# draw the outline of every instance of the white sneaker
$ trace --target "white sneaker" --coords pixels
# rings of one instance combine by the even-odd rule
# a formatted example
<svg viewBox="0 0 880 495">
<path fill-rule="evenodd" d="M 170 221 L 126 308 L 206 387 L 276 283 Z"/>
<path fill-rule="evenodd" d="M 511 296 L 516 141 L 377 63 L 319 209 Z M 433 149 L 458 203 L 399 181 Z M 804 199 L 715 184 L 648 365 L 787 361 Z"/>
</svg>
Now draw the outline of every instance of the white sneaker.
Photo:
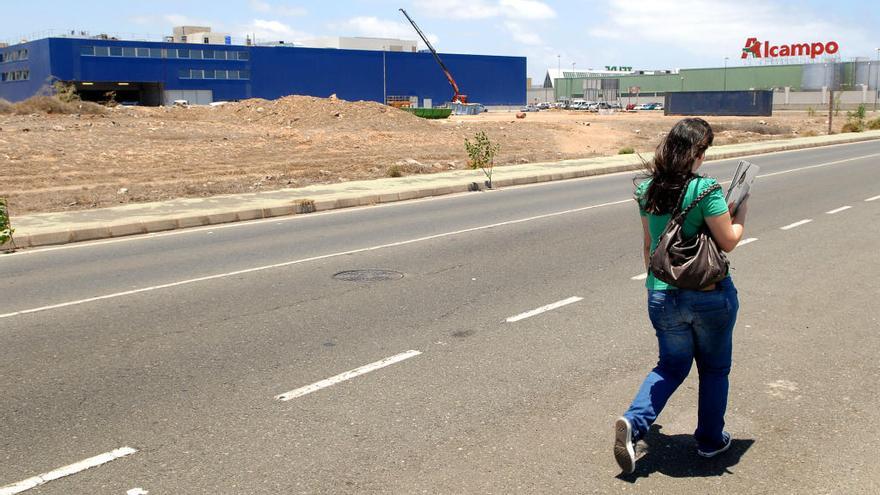
<svg viewBox="0 0 880 495">
<path fill-rule="evenodd" d="M 616 420 L 615 425 L 614 457 L 624 474 L 629 474 L 634 472 L 636 459 L 632 438 L 632 427 L 628 419 L 621 417 Z"/>
</svg>

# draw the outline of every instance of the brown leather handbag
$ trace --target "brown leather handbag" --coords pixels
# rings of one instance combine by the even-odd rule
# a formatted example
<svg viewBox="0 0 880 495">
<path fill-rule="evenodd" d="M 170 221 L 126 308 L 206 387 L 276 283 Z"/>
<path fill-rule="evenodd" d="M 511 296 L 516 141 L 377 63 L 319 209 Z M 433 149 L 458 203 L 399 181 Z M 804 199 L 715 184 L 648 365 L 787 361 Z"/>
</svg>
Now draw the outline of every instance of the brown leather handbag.
<svg viewBox="0 0 880 495">
<path fill-rule="evenodd" d="M 711 193 L 722 188 L 717 183 L 705 190 L 685 208 L 681 210 L 681 204 L 690 182 L 690 179 L 685 185 L 668 224 L 661 235 L 657 246 L 651 254 L 649 262 L 649 268 L 654 277 L 677 288 L 698 290 L 723 280 L 728 274 L 729 262 L 725 253 L 718 247 L 705 224 L 701 228 L 694 237 L 684 238 L 683 225 L 685 217 L 699 202 Z"/>
</svg>

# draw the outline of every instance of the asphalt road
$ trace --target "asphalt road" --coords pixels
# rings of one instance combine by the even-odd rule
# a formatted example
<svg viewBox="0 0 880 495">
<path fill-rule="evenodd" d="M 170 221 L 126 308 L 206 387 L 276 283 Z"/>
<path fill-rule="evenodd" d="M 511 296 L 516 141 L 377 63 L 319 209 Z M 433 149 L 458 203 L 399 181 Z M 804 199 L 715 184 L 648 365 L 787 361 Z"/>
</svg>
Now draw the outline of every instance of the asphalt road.
<svg viewBox="0 0 880 495">
<path fill-rule="evenodd" d="M 878 493 L 880 478 L 870 454 L 878 441 L 878 392 L 880 205 L 878 171 L 880 143 L 872 142 L 753 157 L 763 172 L 751 203 L 746 237 L 758 238 L 731 255 L 741 300 L 727 425 L 736 440 L 729 454 L 709 461 L 696 457 L 691 436 L 695 421 L 695 371 L 662 414 L 634 476 L 620 477 L 611 453 L 612 425 L 656 359 L 655 342 L 646 313 L 640 254 L 641 230 L 631 195 L 633 174 L 621 174 L 365 208 L 30 251 L 0 257 L 0 487 L 128 445 L 138 452 L 33 488 L 27 494 L 122 494 L 136 486 L 152 493 Z M 411 350 L 407 358 L 286 402 L 274 397 Z M 374 282 L 335 281 L 333 274 L 360 268 L 402 272 L 402 279 Z M 732 174 L 736 160 L 707 163 L 702 171 L 725 180 Z M 574 296 L 580 300 L 512 323 L 506 319 Z"/>
</svg>

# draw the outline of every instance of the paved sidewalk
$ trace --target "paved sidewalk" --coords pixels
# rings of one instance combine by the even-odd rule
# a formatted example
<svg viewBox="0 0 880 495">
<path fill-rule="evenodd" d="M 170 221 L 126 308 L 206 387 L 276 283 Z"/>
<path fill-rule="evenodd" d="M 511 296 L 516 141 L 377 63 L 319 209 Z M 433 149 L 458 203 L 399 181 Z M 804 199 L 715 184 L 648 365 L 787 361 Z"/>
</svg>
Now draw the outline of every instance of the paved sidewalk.
<svg viewBox="0 0 880 495">
<path fill-rule="evenodd" d="M 164 231 L 175 229 L 257 219 L 420 198 L 468 191 L 474 181 L 482 183 L 485 178 L 481 171 L 466 170 L 413 176 L 310 186 L 301 188 L 202 198 L 191 198 L 91 210 L 38 214 L 12 218 L 15 245 L 20 248 L 59 244 Z M 637 155 L 616 156 L 497 167 L 492 175 L 495 187 L 551 181 L 634 170 L 643 167 Z M 707 159 L 713 160 L 773 152 L 880 139 L 880 130 L 855 134 L 843 134 L 713 147 L 707 152 Z M 650 159 L 651 154 L 644 154 L 643 158 Z"/>
</svg>

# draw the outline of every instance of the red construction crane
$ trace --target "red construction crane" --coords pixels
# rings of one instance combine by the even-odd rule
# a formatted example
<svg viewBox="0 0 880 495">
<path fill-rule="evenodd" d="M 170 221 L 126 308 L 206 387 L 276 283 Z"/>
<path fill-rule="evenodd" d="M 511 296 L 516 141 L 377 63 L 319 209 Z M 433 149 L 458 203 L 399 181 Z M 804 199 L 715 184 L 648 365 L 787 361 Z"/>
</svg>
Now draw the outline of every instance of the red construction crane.
<svg viewBox="0 0 880 495">
<path fill-rule="evenodd" d="M 403 8 L 399 9 L 411 24 L 429 49 L 444 73 L 447 79 L 454 91 L 454 95 L 452 99 L 452 103 L 467 103 L 467 95 L 461 94 L 457 84 L 451 73 L 427 38 L 414 21 Z"/>
</svg>

